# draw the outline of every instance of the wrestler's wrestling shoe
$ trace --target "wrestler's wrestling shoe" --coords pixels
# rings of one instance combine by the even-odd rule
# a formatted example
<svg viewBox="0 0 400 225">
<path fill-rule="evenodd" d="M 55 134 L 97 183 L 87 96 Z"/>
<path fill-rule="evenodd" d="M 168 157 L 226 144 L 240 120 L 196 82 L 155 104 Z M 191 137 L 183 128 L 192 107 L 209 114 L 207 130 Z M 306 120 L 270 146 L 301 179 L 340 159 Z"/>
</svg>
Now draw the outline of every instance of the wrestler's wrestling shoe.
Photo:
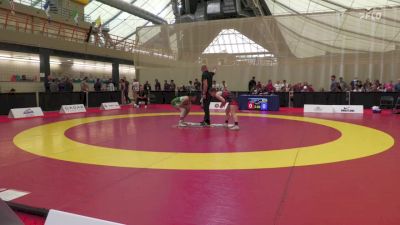
<svg viewBox="0 0 400 225">
<path fill-rule="evenodd" d="M 206 127 L 210 127 L 210 123 L 208 122 L 204 122 L 204 121 L 200 123 L 201 126 Z"/>
<path fill-rule="evenodd" d="M 240 130 L 240 127 L 237 125 L 235 125 L 231 127 L 228 129 L 236 131 Z"/>
<path fill-rule="evenodd" d="M 178 123 L 178 127 L 187 127 L 188 125 L 188 124 L 182 121 L 179 121 Z"/>
</svg>

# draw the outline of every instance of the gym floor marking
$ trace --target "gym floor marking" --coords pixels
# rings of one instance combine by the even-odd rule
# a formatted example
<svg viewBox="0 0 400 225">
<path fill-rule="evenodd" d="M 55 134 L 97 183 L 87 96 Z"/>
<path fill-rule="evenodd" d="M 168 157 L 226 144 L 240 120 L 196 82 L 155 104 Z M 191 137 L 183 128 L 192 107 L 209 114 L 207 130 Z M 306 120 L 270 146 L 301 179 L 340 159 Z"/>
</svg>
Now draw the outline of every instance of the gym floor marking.
<svg viewBox="0 0 400 225">
<path fill-rule="evenodd" d="M 318 124 L 336 129 L 342 134 L 340 138 L 331 142 L 318 145 L 278 150 L 220 153 L 196 153 L 174 152 L 164 152 L 116 149 L 91 145 L 74 141 L 64 135 L 65 131 L 79 125 L 100 121 L 129 118 L 167 116 L 178 115 L 178 113 L 147 113 L 143 114 L 130 114 L 107 116 L 91 117 L 62 121 L 39 126 L 28 129 L 16 135 L 13 140 L 14 144 L 21 149 L 36 155 L 53 159 L 86 164 L 132 168 L 168 169 L 173 170 L 231 170 L 277 168 L 313 165 L 338 162 L 371 156 L 386 151 L 394 145 L 394 139 L 388 134 L 372 128 L 349 123 L 323 119 L 304 117 L 276 115 L 241 113 L 237 114 L 242 117 L 254 117 L 291 120 Z M 202 113 L 193 113 L 190 115 L 202 115 Z M 213 115 L 225 115 L 222 113 L 217 113 Z"/>
</svg>

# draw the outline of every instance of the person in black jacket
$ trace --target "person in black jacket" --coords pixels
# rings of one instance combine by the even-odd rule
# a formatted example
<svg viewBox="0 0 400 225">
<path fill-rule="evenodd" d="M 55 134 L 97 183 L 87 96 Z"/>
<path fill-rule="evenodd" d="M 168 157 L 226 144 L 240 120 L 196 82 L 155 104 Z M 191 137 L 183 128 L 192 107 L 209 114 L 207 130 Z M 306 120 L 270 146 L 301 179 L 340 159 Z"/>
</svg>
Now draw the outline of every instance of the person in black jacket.
<svg viewBox="0 0 400 225">
<path fill-rule="evenodd" d="M 148 93 L 150 93 L 151 89 L 151 84 L 150 86 L 149 81 L 146 81 L 144 85 L 144 90 Z"/>
<path fill-rule="evenodd" d="M 65 92 L 73 92 L 73 88 L 74 88 L 72 83 L 70 79 L 68 78 L 66 78 L 65 85 Z"/>
<path fill-rule="evenodd" d="M 157 80 L 159 79 L 155 79 L 155 91 L 161 91 L 161 85 L 159 81 Z"/>
<path fill-rule="evenodd" d="M 101 87 L 102 85 L 100 79 L 97 79 L 94 85 L 94 89 L 96 92 L 100 92 L 101 91 Z"/>
<path fill-rule="evenodd" d="M 257 84 L 254 76 L 253 75 L 252 80 L 249 81 L 248 88 L 249 92 L 253 92 L 256 87 Z"/>
<path fill-rule="evenodd" d="M 209 92 L 210 91 L 212 87 L 212 83 L 214 75 L 215 75 L 216 70 L 215 68 L 213 72 L 209 72 L 207 67 L 208 66 L 204 65 L 201 67 L 202 75 L 202 99 L 204 114 L 204 120 L 200 123 L 204 126 L 209 126 L 211 122 L 210 119 L 210 112 L 209 108 L 211 100 L 211 96 Z"/>
</svg>

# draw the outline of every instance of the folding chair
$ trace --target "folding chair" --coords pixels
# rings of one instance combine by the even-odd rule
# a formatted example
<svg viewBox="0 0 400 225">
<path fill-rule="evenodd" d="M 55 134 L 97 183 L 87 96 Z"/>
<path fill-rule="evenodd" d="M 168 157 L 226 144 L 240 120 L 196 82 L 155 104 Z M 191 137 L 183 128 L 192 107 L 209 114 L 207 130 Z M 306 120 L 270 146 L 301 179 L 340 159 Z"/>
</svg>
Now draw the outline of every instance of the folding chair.
<svg viewBox="0 0 400 225">
<path fill-rule="evenodd" d="M 392 96 L 382 96 L 380 99 L 380 108 L 382 109 L 386 108 L 387 109 L 392 109 L 394 104 L 394 97 Z"/>
<path fill-rule="evenodd" d="M 400 97 L 398 97 L 395 104 L 393 108 L 393 113 L 396 114 L 400 114 Z"/>
</svg>

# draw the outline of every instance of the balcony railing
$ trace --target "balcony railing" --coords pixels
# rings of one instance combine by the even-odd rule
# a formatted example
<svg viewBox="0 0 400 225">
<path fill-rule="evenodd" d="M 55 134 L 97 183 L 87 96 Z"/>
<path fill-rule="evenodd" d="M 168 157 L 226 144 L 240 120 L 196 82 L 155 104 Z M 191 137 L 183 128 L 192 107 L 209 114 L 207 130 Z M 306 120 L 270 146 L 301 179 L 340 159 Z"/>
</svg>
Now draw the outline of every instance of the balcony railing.
<svg viewBox="0 0 400 225">
<path fill-rule="evenodd" d="M 0 9 L 0 30 L 7 30 L 20 32 L 22 33 L 40 35 L 46 37 L 53 38 L 61 40 L 87 44 L 99 47 L 121 51 L 149 55 L 159 58 L 175 59 L 175 55 L 168 54 L 158 49 L 139 47 L 133 40 L 110 34 L 106 32 L 101 32 L 96 28 L 94 28 L 88 39 L 89 30 L 78 26 L 61 23 L 54 21 L 49 21 L 48 19 L 19 12 L 11 13 L 11 11 L 7 9 Z M 32 0 L 24 0 L 28 2 Z"/>
<path fill-rule="evenodd" d="M 15 3 L 17 3 L 33 7 L 44 10 L 44 6 L 46 2 L 45 0 L 14 0 Z M 57 6 L 57 11 L 53 11 L 50 13 L 55 14 L 65 17 L 70 18 L 72 18 L 73 14 L 73 11 L 69 9 L 64 8 L 60 6 Z M 91 17 L 87 15 L 82 15 L 84 16 L 80 16 L 78 20 L 91 23 L 92 22 Z"/>
</svg>

